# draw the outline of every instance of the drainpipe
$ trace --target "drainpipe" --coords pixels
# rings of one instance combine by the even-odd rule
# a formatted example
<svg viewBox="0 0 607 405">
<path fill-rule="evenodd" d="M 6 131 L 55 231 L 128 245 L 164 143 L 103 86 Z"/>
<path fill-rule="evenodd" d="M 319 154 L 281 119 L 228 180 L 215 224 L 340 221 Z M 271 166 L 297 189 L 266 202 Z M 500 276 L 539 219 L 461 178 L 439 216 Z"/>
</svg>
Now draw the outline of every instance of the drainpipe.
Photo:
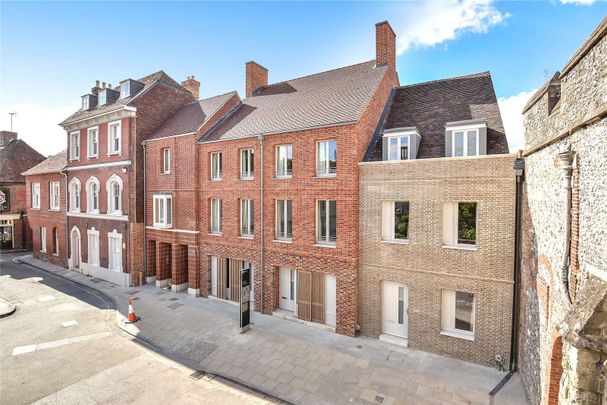
<svg viewBox="0 0 607 405">
<path fill-rule="evenodd" d="M 565 250 L 563 258 L 563 262 L 561 268 L 561 282 L 565 298 L 565 301 L 570 307 L 571 303 L 571 299 L 569 293 L 569 276 L 570 254 L 571 230 L 571 225 L 572 185 L 572 165 L 574 153 L 569 146 L 568 149 L 558 154 L 561 163 L 561 167 L 565 175 L 566 210 L 565 237 Z"/>
<path fill-rule="evenodd" d="M 142 142 L 143 152 L 143 177 L 144 185 L 143 218 L 143 234 L 144 244 L 143 251 L 144 255 L 143 259 L 144 273 L 144 283 L 141 284 L 147 283 L 147 232 L 146 228 L 147 222 L 147 193 L 146 160 L 146 146 L 145 142 Z"/>
<path fill-rule="evenodd" d="M 261 313 L 264 314 L 264 275 L 265 271 L 264 266 L 264 198 L 264 148 L 263 135 L 259 135 L 258 137 L 260 149 L 260 223 L 260 258 L 261 296 Z"/>
<path fill-rule="evenodd" d="M 69 209 L 69 199 L 68 182 L 67 180 L 68 178 L 64 168 L 58 172 L 63 175 L 64 179 L 64 183 L 65 205 L 65 212 L 66 216 L 65 218 L 66 226 L 65 235 L 67 259 L 69 261 L 70 253 L 70 242 L 69 244 L 70 237 L 70 233 L 67 214 Z M 69 262 L 67 267 L 69 268 Z"/>
<path fill-rule="evenodd" d="M 522 237 L 521 233 L 522 225 L 522 189 L 524 178 L 524 169 L 525 163 L 523 158 L 519 157 L 515 162 L 514 168 L 516 176 L 515 207 L 515 233 L 514 256 L 514 286 L 513 297 L 512 320 L 511 340 L 510 361 L 510 371 L 513 372 L 517 371 L 518 362 L 519 340 L 520 304 L 521 257 L 521 251 Z"/>
</svg>

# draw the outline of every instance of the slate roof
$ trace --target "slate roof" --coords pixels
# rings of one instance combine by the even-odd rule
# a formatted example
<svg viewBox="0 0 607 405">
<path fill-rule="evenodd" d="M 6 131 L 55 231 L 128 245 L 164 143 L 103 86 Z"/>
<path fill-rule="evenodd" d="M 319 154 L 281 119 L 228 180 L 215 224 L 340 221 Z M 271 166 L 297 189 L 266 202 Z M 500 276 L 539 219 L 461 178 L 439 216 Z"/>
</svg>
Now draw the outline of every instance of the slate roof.
<svg viewBox="0 0 607 405">
<path fill-rule="evenodd" d="M 200 142 L 235 139 L 263 134 L 273 134 L 352 123 L 358 120 L 387 70 L 387 66 L 375 67 L 375 60 L 264 86 L 251 97 L 245 98 L 233 113 L 200 138 Z"/>
<path fill-rule="evenodd" d="M 184 106 L 172 116 L 150 137 L 147 140 L 167 137 L 196 132 L 205 124 L 233 97 L 237 95 L 236 91 L 235 91 L 201 100 Z"/>
<path fill-rule="evenodd" d="M 433 158 L 445 156 L 445 123 L 449 122 L 469 120 L 485 120 L 487 125 L 487 154 L 495 154 L 508 153 L 508 145 L 490 73 L 482 72 L 474 74 L 404 86 L 393 89 L 392 102 L 389 107 L 382 126 L 377 130 L 369 146 L 365 160 L 370 161 L 382 160 L 382 131 L 388 129 L 410 127 L 416 127 L 421 136 L 417 158 Z"/>
<path fill-rule="evenodd" d="M 130 97 L 120 98 L 112 103 L 100 106 L 87 110 L 79 110 L 59 124 L 64 126 L 72 122 L 105 113 L 121 109 L 135 99 L 139 95 L 157 82 L 159 81 L 171 86 L 181 88 L 183 89 L 183 87 L 163 71 L 159 71 L 136 80 L 144 85 L 141 89 Z M 120 91 L 119 85 L 113 89 L 119 91 Z"/>
<path fill-rule="evenodd" d="M 24 141 L 20 139 L 13 139 L 0 150 L 0 182 L 25 182 L 25 178 L 21 173 L 27 170 L 45 160 L 45 157 L 30 146 Z"/>
<path fill-rule="evenodd" d="M 57 173 L 64 169 L 67 164 L 67 149 L 53 156 L 52 156 L 26 171 L 21 174 L 24 176 L 41 174 L 50 173 Z"/>
</svg>

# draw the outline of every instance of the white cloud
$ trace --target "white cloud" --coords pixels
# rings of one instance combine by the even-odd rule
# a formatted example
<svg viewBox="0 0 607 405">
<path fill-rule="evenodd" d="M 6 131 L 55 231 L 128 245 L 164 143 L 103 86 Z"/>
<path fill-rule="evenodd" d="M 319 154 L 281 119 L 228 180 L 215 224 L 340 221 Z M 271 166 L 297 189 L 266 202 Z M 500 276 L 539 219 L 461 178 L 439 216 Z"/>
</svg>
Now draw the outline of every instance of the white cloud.
<svg viewBox="0 0 607 405">
<path fill-rule="evenodd" d="M 510 151 L 515 152 L 523 148 L 524 142 L 524 130 L 522 110 L 530 98 L 536 91 L 538 89 L 527 92 L 521 92 L 508 98 L 500 97 L 498 100 L 500 110 L 503 122 L 509 145 Z"/>
<path fill-rule="evenodd" d="M 13 130 L 19 134 L 19 138 L 24 140 L 32 147 L 45 156 L 56 154 L 67 147 L 66 133 L 58 124 L 77 109 L 73 106 L 46 106 L 28 103 L 14 105 L 9 107 L 4 106 L 0 107 L 0 130 L 10 130 L 10 119 L 9 112 L 16 112 L 17 114 L 13 119 Z"/>
<path fill-rule="evenodd" d="M 436 45 L 454 39 L 467 32 L 478 33 L 486 33 L 489 29 L 505 20 L 509 15 L 498 10 L 492 0 L 449 0 L 449 1 L 414 3 L 414 7 L 409 6 L 403 13 L 402 18 L 394 17 L 394 28 L 397 35 L 397 54 L 401 54 L 413 46 L 427 47 Z"/>
<path fill-rule="evenodd" d="M 587 5 L 591 5 L 596 1 L 594 0 L 561 0 L 559 1 L 563 4 Z"/>
</svg>

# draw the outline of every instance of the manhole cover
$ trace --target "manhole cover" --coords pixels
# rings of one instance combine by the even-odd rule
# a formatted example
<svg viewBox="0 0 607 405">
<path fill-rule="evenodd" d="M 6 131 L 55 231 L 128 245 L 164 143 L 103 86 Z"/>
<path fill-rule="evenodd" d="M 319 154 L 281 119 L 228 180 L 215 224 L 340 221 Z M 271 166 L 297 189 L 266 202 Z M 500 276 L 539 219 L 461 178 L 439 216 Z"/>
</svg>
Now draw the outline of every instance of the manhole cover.
<svg viewBox="0 0 607 405">
<path fill-rule="evenodd" d="M 171 298 L 170 301 L 178 301 L 178 298 Z"/>
<path fill-rule="evenodd" d="M 356 348 L 361 349 L 364 347 L 361 345 L 356 345 Z"/>
<path fill-rule="evenodd" d="M 155 293 L 157 294 L 155 295 L 165 295 L 166 293 L 167 292 L 160 291 Z"/>
<path fill-rule="evenodd" d="M 94 278 L 90 278 L 92 279 L 90 281 L 94 283 L 98 283 L 102 281 L 102 280 Z"/>
<path fill-rule="evenodd" d="M 166 306 L 169 308 L 173 310 L 174 310 L 182 306 L 183 306 L 183 304 L 176 302 L 174 302 Z"/>
<path fill-rule="evenodd" d="M 197 380 L 200 380 L 205 374 L 206 373 L 202 370 L 198 370 L 194 372 L 190 375 L 190 378 Z"/>
</svg>

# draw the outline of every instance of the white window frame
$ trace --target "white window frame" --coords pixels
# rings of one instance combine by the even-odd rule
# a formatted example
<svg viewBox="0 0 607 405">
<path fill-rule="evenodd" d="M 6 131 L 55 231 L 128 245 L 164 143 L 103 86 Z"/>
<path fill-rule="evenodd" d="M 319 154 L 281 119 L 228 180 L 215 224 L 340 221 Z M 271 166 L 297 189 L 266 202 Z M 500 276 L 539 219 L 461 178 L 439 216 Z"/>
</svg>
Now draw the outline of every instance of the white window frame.
<svg viewBox="0 0 607 405">
<path fill-rule="evenodd" d="M 130 96 L 130 80 L 123 81 L 125 82 L 120 83 L 120 98 L 125 98 Z"/>
<path fill-rule="evenodd" d="M 88 259 L 87 262 L 89 265 L 100 266 L 100 248 L 99 231 L 93 227 L 87 230 L 88 239 L 87 244 Z"/>
<path fill-rule="evenodd" d="M 108 269 L 113 271 L 122 272 L 123 266 L 123 235 L 117 232 L 115 228 L 112 232 L 108 232 Z M 114 239 L 114 244 L 119 248 L 120 252 L 120 266 L 116 266 L 114 262 L 114 258 L 112 250 L 112 239 Z"/>
<path fill-rule="evenodd" d="M 98 125 L 93 127 L 87 128 L 87 159 L 94 158 L 99 158 L 99 129 Z M 92 151 L 94 145 L 95 145 L 96 151 Z M 92 142 L 93 138 L 95 141 L 94 143 Z M 91 135 L 94 134 L 94 137 Z"/>
<path fill-rule="evenodd" d="M 56 181 L 54 181 L 49 183 L 49 210 L 55 211 L 59 211 L 60 209 L 60 182 Z"/>
<path fill-rule="evenodd" d="M 70 212 L 78 213 L 81 212 L 81 203 L 80 199 L 81 195 L 81 181 L 77 178 L 73 178 L 69 184 L 69 208 Z"/>
<path fill-rule="evenodd" d="M 474 250 L 478 248 L 479 232 L 479 224 L 478 220 L 479 216 L 479 203 L 475 201 L 452 201 L 443 203 L 443 246 L 464 249 Z M 459 213 L 459 203 L 476 203 L 476 213 L 475 224 L 476 228 L 475 233 L 475 244 L 460 244 L 458 241 L 459 228 L 458 230 L 459 223 L 458 219 Z"/>
<path fill-rule="evenodd" d="M 246 199 L 240 199 L 240 237 L 253 237 L 254 233 L 254 200 L 245 198 Z"/>
<path fill-rule="evenodd" d="M 485 124 L 480 125 L 476 124 L 474 125 L 469 125 L 447 126 L 445 131 L 451 131 L 451 157 L 463 157 L 480 156 L 480 144 L 479 140 L 481 128 L 486 128 Z M 455 136 L 456 132 L 463 132 L 463 156 L 455 156 Z M 474 155 L 468 155 L 468 131 L 474 131 L 476 138 L 476 150 Z"/>
<path fill-rule="evenodd" d="M 46 253 L 47 249 L 47 242 L 46 238 L 47 236 L 46 231 L 46 227 L 40 227 L 40 252 Z"/>
<path fill-rule="evenodd" d="M 240 149 L 240 178 L 243 180 L 252 180 L 254 177 L 254 149 L 252 148 Z"/>
<path fill-rule="evenodd" d="M 335 240 L 331 240 L 330 233 L 330 202 L 333 201 L 335 202 L 335 211 L 337 211 L 337 201 L 329 199 L 324 199 L 320 200 L 316 200 L 316 243 L 321 245 L 336 246 L 337 230 L 337 212 L 335 212 L 336 223 L 335 226 Z M 327 233 L 325 237 L 321 236 L 320 216 L 321 218 L 320 209 L 320 204 L 325 204 L 326 213 L 325 224 L 326 229 Z"/>
<path fill-rule="evenodd" d="M 337 143 L 336 139 L 329 139 L 316 142 L 316 173 L 317 177 L 336 177 L 337 166 L 334 171 L 331 171 L 330 164 L 330 160 L 329 156 L 331 148 L 330 147 L 331 143 L 335 144 L 335 155 L 336 167 L 337 165 Z M 321 161 L 321 155 L 323 152 L 326 159 L 323 161 Z M 325 167 L 320 167 L 324 164 Z"/>
<path fill-rule="evenodd" d="M 409 203 L 409 221 L 410 219 L 411 205 L 410 201 L 405 201 L 402 199 L 400 200 L 396 200 L 382 201 L 381 223 L 382 229 L 382 240 L 384 241 L 400 243 L 406 243 L 409 241 L 410 235 L 409 236 L 410 226 L 408 229 L 408 234 L 406 239 L 395 238 L 395 233 L 394 229 L 395 225 L 395 203 L 398 202 Z"/>
<path fill-rule="evenodd" d="M 216 151 L 218 152 L 211 152 L 210 161 L 210 181 L 218 181 L 222 180 L 222 152 Z"/>
<path fill-rule="evenodd" d="M 36 182 L 31 184 L 31 208 L 37 210 L 39 210 L 41 205 L 41 187 L 39 182 Z"/>
<path fill-rule="evenodd" d="M 76 161 L 80 159 L 80 131 L 75 131 L 70 133 L 70 160 L 72 161 Z"/>
<path fill-rule="evenodd" d="M 121 128 L 122 130 L 121 120 L 116 121 L 108 123 L 108 156 L 115 155 L 121 155 L 122 139 Z M 118 140 L 118 147 L 116 150 L 114 147 L 114 140 L 112 137 L 112 129 L 116 127 L 116 138 L 114 138 Z"/>
<path fill-rule="evenodd" d="M 91 176 L 85 184 L 86 190 L 86 199 L 87 203 L 86 212 L 89 213 L 98 214 L 100 205 L 100 183 L 96 176 Z M 94 203 L 96 199 L 96 206 L 98 207 L 94 208 Z M 93 185 L 96 188 L 93 191 Z"/>
<path fill-rule="evenodd" d="M 153 196 L 153 226 L 156 228 L 172 228 L 172 217 L 173 213 L 172 200 L 172 194 L 157 194 Z"/>
<path fill-rule="evenodd" d="M 210 218 L 210 234 L 222 235 L 222 200 L 218 198 L 210 198 L 210 209 L 211 213 Z"/>
<path fill-rule="evenodd" d="M 88 95 L 82 97 L 82 110 L 88 110 L 90 107 L 90 98 Z"/>
<path fill-rule="evenodd" d="M 166 147 L 162 149 L 162 173 L 165 174 L 170 174 L 171 172 L 171 149 L 168 147 Z"/>
<path fill-rule="evenodd" d="M 121 177 L 113 173 L 108 179 L 106 183 L 107 199 L 107 215 L 122 215 L 123 211 L 123 181 Z M 116 183 L 118 186 L 118 209 L 115 209 L 113 204 L 114 196 L 114 190 L 113 185 Z"/>
<path fill-rule="evenodd" d="M 281 145 L 276 145 L 276 178 L 283 179 L 287 179 L 292 177 L 292 166 L 289 172 L 288 166 L 289 154 L 291 157 L 291 167 L 293 163 L 292 148 L 292 144 L 285 144 Z M 284 156 L 280 154 L 283 147 L 285 151 Z M 279 170 L 282 161 L 284 170 Z"/>
<path fill-rule="evenodd" d="M 476 330 L 476 312 L 477 294 L 468 291 L 443 289 L 441 292 L 441 334 L 467 340 L 474 341 Z M 460 292 L 473 295 L 472 309 L 471 314 L 471 321 L 472 331 L 463 330 L 455 328 L 456 304 L 456 292 Z"/>
<path fill-rule="evenodd" d="M 400 151 L 403 144 L 403 139 L 407 138 L 406 139 L 407 153 L 407 160 L 411 160 L 411 136 L 412 136 L 418 133 L 415 131 L 406 131 L 408 132 L 392 133 L 383 134 L 384 142 L 387 142 L 388 147 L 387 150 L 387 161 L 395 161 L 404 160 L 400 158 Z M 393 139 L 397 139 L 397 143 L 396 147 L 397 149 L 397 159 L 391 159 L 392 146 L 391 141 Z"/>
<path fill-rule="evenodd" d="M 107 91 L 106 89 L 102 89 L 97 93 L 98 101 L 98 105 L 101 106 L 106 104 L 107 100 Z"/>
<path fill-rule="evenodd" d="M 276 217 L 275 234 L 276 240 L 285 241 L 292 241 L 292 228 L 289 234 L 288 225 L 288 214 L 289 212 L 288 207 L 290 202 L 291 208 L 291 225 L 292 223 L 292 217 L 293 213 L 292 209 L 292 200 L 288 199 L 276 199 L 275 202 L 275 219 Z M 281 223 L 280 217 L 281 211 L 282 211 L 282 216 L 284 219 L 284 223 Z M 282 210 L 281 210 L 279 206 L 279 202 L 282 202 Z M 281 233 L 280 231 L 281 227 L 284 231 Z"/>
</svg>

